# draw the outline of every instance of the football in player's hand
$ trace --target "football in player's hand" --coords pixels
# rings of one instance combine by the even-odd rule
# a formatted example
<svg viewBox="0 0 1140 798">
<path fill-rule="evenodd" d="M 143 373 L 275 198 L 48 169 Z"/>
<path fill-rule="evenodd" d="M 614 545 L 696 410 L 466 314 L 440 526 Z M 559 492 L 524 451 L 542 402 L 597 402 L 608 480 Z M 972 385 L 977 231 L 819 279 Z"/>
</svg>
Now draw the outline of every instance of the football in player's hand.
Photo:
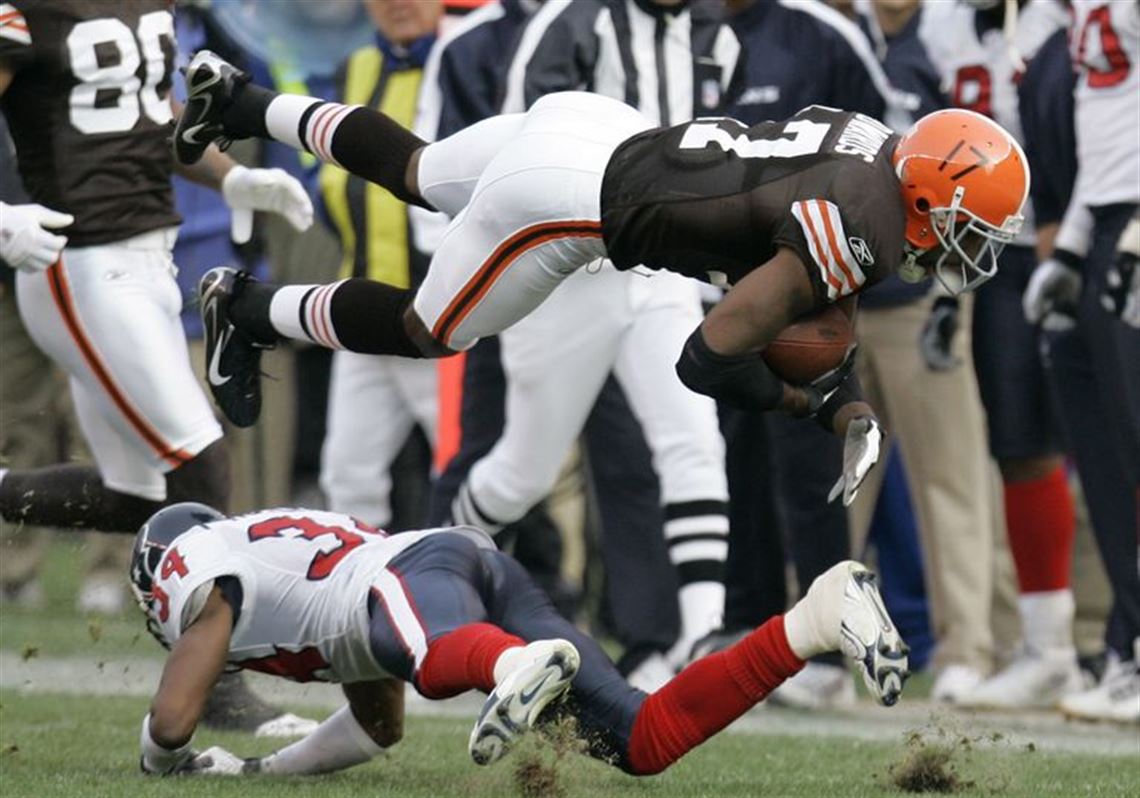
<svg viewBox="0 0 1140 798">
<path fill-rule="evenodd" d="M 853 321 L 847 310 L 837 305 L 830 305 L 823 309 L 801 317 L 786 328 L 766 348 L 763 353 L 764 360 L 777 375 L 792 385 L 804 385 L 839 365 L 854 341 Z"/>
</svg>

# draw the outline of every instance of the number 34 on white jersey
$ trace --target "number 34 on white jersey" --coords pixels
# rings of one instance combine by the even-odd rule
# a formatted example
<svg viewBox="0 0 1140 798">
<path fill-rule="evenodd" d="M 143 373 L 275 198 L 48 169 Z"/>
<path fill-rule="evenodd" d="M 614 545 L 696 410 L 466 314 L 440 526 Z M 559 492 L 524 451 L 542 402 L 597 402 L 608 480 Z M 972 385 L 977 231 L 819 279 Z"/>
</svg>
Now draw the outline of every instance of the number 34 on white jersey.
<svg viewBox="0 0 1140 798">
<path fill-rule="evenodd" d="M 350 682 L 388 677 L 375 661 L 368 646 L 368 594 L 392 557 L 439 529 L 391 536 L 343 514 L 283 507 L 224 520 L 191 530 L 174 541 L 159 566 L 152 605 L 166 639 L 173 645 L 203 603 L 199 589 L 208 591 L 220 576 L 236 577 L 241 586 L 241 605 L 231 638 L 229 662 L 238 667 L 266 672 L 299 681 Z"/>
</svg>

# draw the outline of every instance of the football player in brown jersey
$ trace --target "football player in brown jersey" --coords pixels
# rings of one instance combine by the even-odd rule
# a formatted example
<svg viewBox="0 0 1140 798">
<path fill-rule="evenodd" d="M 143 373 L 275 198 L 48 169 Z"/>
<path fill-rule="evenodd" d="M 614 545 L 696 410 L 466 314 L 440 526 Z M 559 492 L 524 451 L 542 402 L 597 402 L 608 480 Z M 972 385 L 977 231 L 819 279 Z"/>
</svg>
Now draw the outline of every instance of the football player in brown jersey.
<svg viewBox="0 0 1140 798">
<path fill-rule="evenodd" d="M 188 66 L 189 101 L 174 138 L 177 158 L 192 163 L 211 141 L 250 136 L 269 137 L 313 153 L 387 188 L 405 201 L 443 211 L 454 218 L 417 292 L 357 279 L 321 286 L 269 286 L 227 269 L 208 272 L 200 287 L 209 356 L 221 364 L 226 380 L 213 391 L 224 412 L 238 423 L 253 423 L 259 401 L 258 350 L 284 336 L 366 353 L 435 358 L 463 350 L 484 335 L 495 334 L 529 313 L 574 270 L 605 256 L 619 268 L 669 269 L 731 288 L 687 342 L 676 369 L 689 388 L 755 410 L 779 409 L 810 416 L 846 439 L 843 473 L 834 491 L 849 502 L 878 455 L 882 433 L 871 409 L 862 399 L 847 362 L 808 385 L 788 386 L 766 366 L 759 352 L 796 318 L 858 292 L 895 271 L 919 277 L 931 272 L 954 294 L 975 288 L 995 273 L 997 255 L 1019 230 L 1030 181 L 1024 155 L 1005 129 L 978 114 L 958 109 L 930 114 L 901 137 L 862 115 L 812 105 L 789 120 L 746 127 L 732 119 L 698 120 L 669 128 L 653 128 L 637 111 L 613 99 L 575 92 L 548 95 L 523 114 L 497 116 L 429 145 L 378 112 L 268 91 L 212 53 L 202 50 Z"/>
</svg>

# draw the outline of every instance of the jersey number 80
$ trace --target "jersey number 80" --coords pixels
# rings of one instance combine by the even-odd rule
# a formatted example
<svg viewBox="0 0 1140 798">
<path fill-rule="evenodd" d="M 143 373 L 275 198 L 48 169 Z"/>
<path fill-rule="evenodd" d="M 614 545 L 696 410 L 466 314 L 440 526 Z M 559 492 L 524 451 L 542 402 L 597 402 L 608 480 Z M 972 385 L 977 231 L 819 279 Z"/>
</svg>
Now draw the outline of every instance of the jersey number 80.
<svg viewBox="0 0 1140 798">
<path fill-rule="evenodd" d="M 119 19 L 109 18 L 86 20 L 75 25 L 66 40 L 72 71 L 79 82 L 69 94 L 69 116 L 72 125 L 83 134 L 103 134 L 130 131 L 139 120 L 141 112 L 158 125 L 165 125 L 173 118 L 169 100 L 159 95 L 159 84 L 168 85 L 174 50 L 173 18 L 168 11 L 157 11 L 141 15 L 136 33 Z M 145 58 L 144 79 L 140 80 L 137 73 Z"/>
</svg>

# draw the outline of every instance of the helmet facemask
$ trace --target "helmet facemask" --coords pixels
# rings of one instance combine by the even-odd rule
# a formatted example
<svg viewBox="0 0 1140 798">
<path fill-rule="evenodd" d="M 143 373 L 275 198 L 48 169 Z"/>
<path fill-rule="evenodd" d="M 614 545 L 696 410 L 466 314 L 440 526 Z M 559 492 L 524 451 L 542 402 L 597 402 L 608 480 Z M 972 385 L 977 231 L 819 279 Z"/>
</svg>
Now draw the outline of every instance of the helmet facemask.
<svg viewBox="0 0 1140 798">
<path fill-rule="evenodd" d="M 153 587 L 156 572 L 165 553 L 166 546 L 143 540 L 141 548 L 136 545 L 136 551 L 132 558 L 129 581 L 132 593 L 138 606 L 145 615 L 147 631 L 165 648 L 169 650 L 171 646 L 162 632 L 162 626 L 152 611 Z"/>
<path fill-rule="evenodd" d="M 996 274 L 998 267 L 998 257 L 1005 246 L 1013 241 L 1021 229 L 1023 218 L 1020 214 L 1008 216 L 1001 227 L 996 227 L 961 205 L 966 189 L 959 185 L 955 190 L 950 206 L 933 208 L 929 210 L 930 227 L 938 241 L 941 251 L 934 263 L 924 263 L 924 256 L 939 251 L 935 249 L 921 250 L 908 244 L 902 270 L 904 278 L 919 269 L 932 273 L 952 297 L 974 290 Z"/>
</svg>

